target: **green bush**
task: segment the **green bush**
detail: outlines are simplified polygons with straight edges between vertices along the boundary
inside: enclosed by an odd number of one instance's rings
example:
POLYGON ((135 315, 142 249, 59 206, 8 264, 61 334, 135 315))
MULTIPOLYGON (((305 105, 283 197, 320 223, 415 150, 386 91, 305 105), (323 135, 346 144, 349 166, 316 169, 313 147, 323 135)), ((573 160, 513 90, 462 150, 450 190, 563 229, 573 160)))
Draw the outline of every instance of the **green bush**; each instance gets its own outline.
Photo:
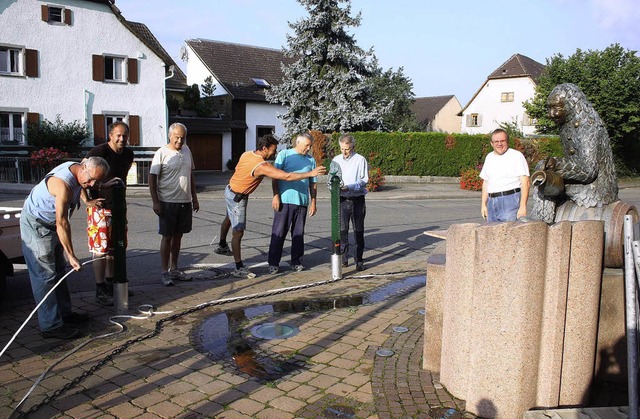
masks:
POLYGON ((52 147, 67 153, 75 157, 79 152, 86 139, 89 139, 89 133, 85 124, 81 124, 78 120, 68 123, 64 123, 58 114, 54 123, 45 119, 40 123, 35 123, 29 124, 27 129, 29 145, 39 148, 48 148, 52 147))
MULTIPOLYGON (((384 175, 421 176, 435 176, 458 177, 463 170, 476 167, 483 162, 485 157, 492 149, 489 143, 489 135, 451 134, 431 132, 413 132, 409 133, 395 132, 386 133, 371 131, 350 133, 356 140, 356 151, 367 159, 370 167, 379 167, 384 175)), ((512 142, 511 146, 522 151, 530 164, 534 165, 548 155, 563 156, 562 146, 558 138, 538 138, 533 140, 517 140, 512 142)), ((332 133, 331 143, 328 148, 332 153, 331 158, 339 153, 339 133, 332 133)))

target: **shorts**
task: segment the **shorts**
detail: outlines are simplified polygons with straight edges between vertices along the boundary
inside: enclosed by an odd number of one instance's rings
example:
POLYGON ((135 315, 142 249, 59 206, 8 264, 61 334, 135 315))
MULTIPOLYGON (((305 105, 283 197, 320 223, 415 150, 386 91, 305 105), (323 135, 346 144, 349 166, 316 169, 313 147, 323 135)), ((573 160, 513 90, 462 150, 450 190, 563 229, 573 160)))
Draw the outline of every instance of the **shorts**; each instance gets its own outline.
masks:
POLYGON ((231 189, 229 185, 225 189, 225 198, 227 213, 231 223, 232 229, 238 231, 244 231, 246 227, 246 210, 248 201, 248 197, 242 199, 237 202, 234 199, 236 195, 231 189))
MULTIPOLYGON (((87 207, 87 229, 89 252, 96 254, 110 254, 113 252, 112 229, 112 213, 110 209, 91 207, 87 207)), ((127 228, 125 226, 125 247, 127 244, 126 236, 127 232, 127 228)))
POLYGON ((173 203, 161 202, 162 208, 162 212, 159 216, 159 234, 166 236, 171 236, 179 234, 189 233, 192 229, 192 203, 173 203))

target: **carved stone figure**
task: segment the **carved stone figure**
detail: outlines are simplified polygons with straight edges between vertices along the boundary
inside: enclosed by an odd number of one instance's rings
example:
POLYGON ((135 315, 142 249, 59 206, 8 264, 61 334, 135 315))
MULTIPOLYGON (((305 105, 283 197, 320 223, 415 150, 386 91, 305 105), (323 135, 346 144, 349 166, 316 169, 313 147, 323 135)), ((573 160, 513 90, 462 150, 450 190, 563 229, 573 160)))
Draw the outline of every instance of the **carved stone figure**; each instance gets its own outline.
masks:
POLYGON ((575 84, 562 84, 555 87, 550 94, 547 101, 549 116, 560 126, 559 134, 563 145, 565 157, 559 158, 549 158, 539 163, 531 177, 533 189, 531 218, 551 223, 555 221, 557 207, 568 201, 573 201, 577 205, 585 208, 602 207, 617 200, 618 190, 617 181, 609 137, 603 122, 582 91, 575 84))

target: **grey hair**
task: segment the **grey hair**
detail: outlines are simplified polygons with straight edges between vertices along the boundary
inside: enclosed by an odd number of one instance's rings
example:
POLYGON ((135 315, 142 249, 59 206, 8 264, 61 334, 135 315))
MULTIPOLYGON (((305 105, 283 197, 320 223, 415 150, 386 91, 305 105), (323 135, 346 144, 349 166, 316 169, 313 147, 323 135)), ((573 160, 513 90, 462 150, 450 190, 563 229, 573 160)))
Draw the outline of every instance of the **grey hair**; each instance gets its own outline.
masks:
POLYGON ((313 142, 314 138, 313 137, 310 133, 306 132, 304 133, 298 134, 296 137, 295 143, 299 145, 300 139, 307 139, 313 142))
POLYGON ((88 170, 95 169, 101 169, 106 176, 110 170, 108 162, 104 158, 97 156, 90 156, 92 157, 85 158, 82 162, 88 170))
POLYGON ((184 130, 185 136, 186 138, 187 133, 187 129, 185 125, 181 123, 177 122, 174 123, 170 125, 168 133, 170 137, 176 128, 181 128, 184 130))
POLYGON ((341 136, 339 140, 339 143, 352 145, 350 146, 355 147, 356 143, 356 142, 355 138, 351 135, 346 134, 342 136, 341 136))

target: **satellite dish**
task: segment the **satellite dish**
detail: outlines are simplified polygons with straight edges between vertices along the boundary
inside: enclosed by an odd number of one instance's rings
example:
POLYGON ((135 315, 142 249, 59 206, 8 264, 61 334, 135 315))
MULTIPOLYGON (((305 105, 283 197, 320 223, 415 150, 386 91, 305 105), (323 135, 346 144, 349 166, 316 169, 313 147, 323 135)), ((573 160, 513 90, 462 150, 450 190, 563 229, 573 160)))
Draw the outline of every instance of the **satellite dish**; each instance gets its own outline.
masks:
POLYGON ((182 61, 187 62, 188 62, 188 53, 186 48, 183 44, 180 49, 180 57, 182 61))

